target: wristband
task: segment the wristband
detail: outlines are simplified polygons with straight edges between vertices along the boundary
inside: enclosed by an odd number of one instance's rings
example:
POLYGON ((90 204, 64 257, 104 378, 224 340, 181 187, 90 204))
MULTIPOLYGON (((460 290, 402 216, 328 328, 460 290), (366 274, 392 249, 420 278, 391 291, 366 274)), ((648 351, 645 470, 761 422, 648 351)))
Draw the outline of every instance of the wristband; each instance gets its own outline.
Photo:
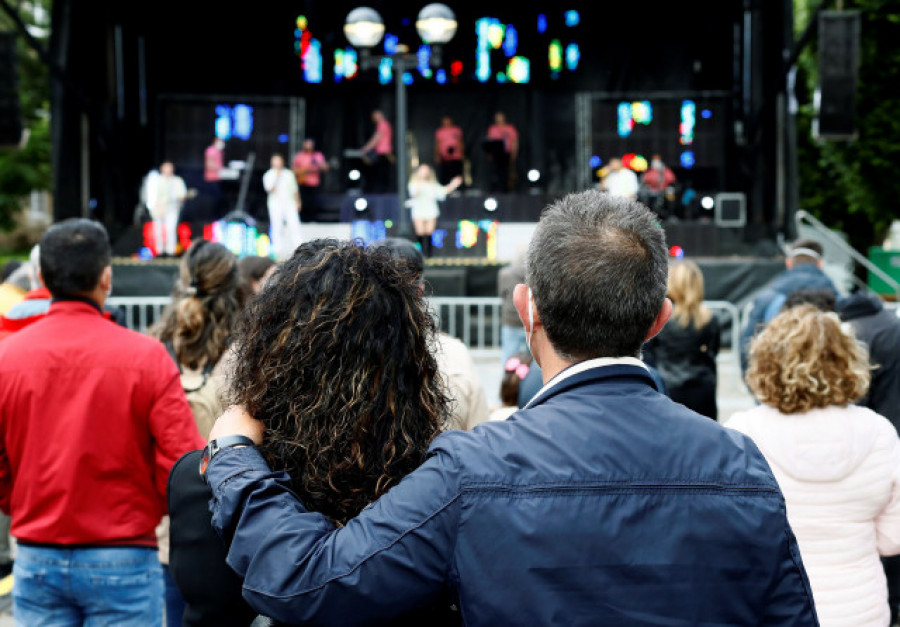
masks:
POLYGON ((251 438, 243 435, 230 435, 211 440, 204 449, 199 468, 201 476, 204 476, 209 463, 218 453, 227 448, 242 446, 256 446, 251 438))

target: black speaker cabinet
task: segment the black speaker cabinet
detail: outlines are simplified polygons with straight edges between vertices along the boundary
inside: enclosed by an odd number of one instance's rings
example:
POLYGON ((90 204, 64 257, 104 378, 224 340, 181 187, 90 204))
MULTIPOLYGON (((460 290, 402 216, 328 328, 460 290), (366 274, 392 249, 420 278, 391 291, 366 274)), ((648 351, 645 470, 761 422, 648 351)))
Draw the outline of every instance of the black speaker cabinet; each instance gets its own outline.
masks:
POLYGON ((22 127, 19 98, 19 84, 17 71, 16 38, 14 34, 9 32, 0 32, 0 147, 9 147, 19 145, 22 135, 22 127))
POLYGON ((858 77, 860 34, 860 15, 858 11, 822 11, 819 16, 818 27, 818 53, 819 91, 817 99, 817 136, 824 139, 849 139, 857 136, 856 117, 856 96, 858 77))

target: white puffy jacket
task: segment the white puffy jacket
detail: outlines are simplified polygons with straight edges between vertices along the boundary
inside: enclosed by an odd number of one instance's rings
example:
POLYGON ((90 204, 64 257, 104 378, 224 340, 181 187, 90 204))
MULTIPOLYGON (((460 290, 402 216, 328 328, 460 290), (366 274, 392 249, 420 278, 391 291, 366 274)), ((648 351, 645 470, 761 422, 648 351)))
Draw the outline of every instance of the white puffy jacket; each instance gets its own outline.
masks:
POLYGON ((888 420, 864 407, 853 406, 816 409, 803 414, 787 415, 764 405, 733 415, 725 425, 749 435, 757 444, 768 461, 785 497, 789 522, 797 538, 803 562, 808 574, 821 625, 825 627, 886 627, 889 623, 886 580, 879 556, 900 554, 900 438, 888 420))

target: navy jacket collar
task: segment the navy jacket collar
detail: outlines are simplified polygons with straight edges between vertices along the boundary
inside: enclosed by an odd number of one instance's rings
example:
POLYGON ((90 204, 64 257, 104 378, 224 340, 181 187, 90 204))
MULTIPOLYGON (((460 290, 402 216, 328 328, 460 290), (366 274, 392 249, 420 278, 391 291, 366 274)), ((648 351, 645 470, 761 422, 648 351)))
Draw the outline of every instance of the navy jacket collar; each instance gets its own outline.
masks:
POLYGON ((617 364, 595 367, 565 378, 541 392, 526 404, 528 408, 534 407, 543 403, 555 396, 575 387, 589 383, 603 381, 615 378, 627 378, 638 379, 656 391, 656 385, 650 373, 643 367, 625 364, 617 364))

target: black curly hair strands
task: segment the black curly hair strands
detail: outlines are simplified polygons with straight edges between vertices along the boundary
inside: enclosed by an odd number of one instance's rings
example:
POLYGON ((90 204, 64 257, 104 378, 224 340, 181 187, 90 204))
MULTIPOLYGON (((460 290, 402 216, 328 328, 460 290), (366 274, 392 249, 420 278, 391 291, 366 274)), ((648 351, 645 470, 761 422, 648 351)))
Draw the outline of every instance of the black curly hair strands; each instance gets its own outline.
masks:
POLYGON ((431 348, 435 327, 420 292, 417 275, 387 251, 329 239, 303 243, 277 271, 245 310, 237 339, 236 364, 228 401, 241 404, 267 427, 261 451, 273 468, 287 471, 303 503, 342 525, 420 464, 447 415, 447 403, 431 348))

